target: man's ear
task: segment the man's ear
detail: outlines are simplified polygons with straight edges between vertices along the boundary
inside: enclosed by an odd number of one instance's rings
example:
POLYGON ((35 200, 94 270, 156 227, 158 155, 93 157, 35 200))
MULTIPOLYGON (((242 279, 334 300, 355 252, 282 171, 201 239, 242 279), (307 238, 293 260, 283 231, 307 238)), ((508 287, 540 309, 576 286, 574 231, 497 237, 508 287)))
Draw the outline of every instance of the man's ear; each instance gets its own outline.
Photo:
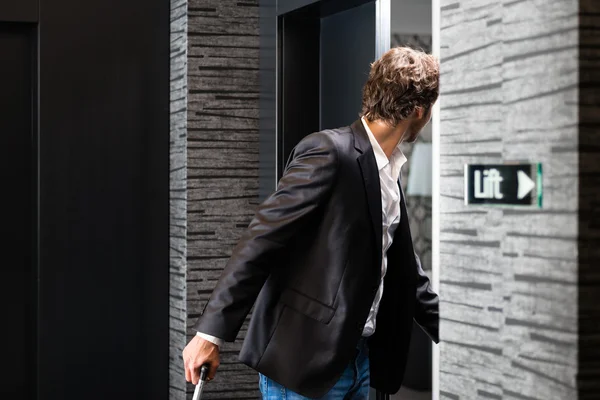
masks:
POLYGON ((425 113, 425 112, 424 108, 419 106, 415 108, 415 115, 416 119, 421 119, 424 117, 425 113))

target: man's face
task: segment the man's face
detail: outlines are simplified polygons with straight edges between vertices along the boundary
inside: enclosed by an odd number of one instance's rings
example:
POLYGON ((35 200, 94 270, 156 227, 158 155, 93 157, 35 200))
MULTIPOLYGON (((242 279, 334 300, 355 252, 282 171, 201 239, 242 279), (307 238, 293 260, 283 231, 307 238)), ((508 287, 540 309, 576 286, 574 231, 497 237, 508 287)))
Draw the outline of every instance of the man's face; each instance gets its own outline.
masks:
POLYGON ((412 123, 407 131, 407 135, 405 141, 411 143, 415 142, 423 128, 427 125, 431 119, 433 106, 430 106, 423 114, 422 118, 415 117, 412 123))

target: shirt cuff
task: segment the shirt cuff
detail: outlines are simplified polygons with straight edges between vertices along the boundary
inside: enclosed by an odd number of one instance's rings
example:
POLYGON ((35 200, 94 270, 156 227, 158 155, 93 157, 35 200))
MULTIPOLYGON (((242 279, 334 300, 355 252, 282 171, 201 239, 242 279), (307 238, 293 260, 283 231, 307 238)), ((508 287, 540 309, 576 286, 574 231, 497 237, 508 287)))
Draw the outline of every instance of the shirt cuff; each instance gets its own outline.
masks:
POLYGON ((199 332, 197 332, 196 335, 214 344, 220 348, 223 344, 224 342, 225 341, 221 339, 210 335, 199 332))

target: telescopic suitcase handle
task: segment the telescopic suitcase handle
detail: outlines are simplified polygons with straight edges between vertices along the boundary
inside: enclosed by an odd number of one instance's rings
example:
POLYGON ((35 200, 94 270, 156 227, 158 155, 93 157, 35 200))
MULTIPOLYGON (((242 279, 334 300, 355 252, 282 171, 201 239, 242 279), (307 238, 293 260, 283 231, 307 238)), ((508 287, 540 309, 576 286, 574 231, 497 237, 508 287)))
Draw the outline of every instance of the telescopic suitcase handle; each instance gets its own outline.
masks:
POLYGON ((200 371, 200 379, 197 385, 196 386, 193 397, 193 400, 200 400, 202 396, 202 393, 205 382, 208 374, 209 366, 208 364, 205 364, 201 366, 200 371))

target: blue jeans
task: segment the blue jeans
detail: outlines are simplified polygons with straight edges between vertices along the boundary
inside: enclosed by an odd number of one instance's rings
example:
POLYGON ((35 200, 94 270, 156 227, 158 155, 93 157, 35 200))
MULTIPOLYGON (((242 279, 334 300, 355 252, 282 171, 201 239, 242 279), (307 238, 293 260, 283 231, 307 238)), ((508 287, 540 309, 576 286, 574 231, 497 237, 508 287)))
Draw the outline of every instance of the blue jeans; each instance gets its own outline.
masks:
MULTIPOLYGON (((361 339, 357 348, 357 354, 355 358, 347 367, 338 381, 330 391, 318 400, 366 400, 369 398, 370 376, 368 349, 365 339, 361 339)), ((309 399, 286 388, 262 374, 259 374, 259 385, 263 400, 309 400, 309 399)))

